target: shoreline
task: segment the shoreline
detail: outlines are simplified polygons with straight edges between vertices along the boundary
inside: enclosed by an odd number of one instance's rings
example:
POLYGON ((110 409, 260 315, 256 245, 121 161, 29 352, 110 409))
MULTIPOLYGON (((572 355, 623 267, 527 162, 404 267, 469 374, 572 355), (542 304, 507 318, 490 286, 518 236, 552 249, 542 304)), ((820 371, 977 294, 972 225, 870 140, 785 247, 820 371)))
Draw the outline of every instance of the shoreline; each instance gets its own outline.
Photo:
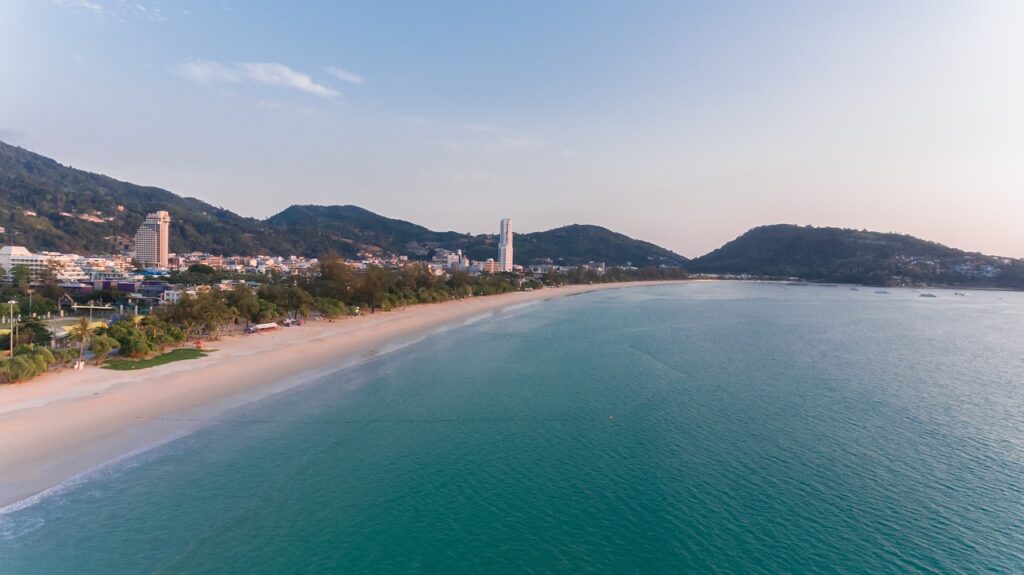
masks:
POLYGON ((0 499, 0 513, 29 504, 81 476, 115 462, 139 454, 195 431, 219 415, 332 373, 390 353, 435 334, 521 305, 572 295, 611 289, 688 283, 695 280, 676 280, 574 285, 412 306, 402 310, 343 319, 337 322, 316 321, 270 333, 248 336, 233 336, 209 344, 219 351, 198 359, 176 362, 137 371, 112 371, 91 366, 83 371, 67 370, 46 374, 28 382, 0 386, 0 499))

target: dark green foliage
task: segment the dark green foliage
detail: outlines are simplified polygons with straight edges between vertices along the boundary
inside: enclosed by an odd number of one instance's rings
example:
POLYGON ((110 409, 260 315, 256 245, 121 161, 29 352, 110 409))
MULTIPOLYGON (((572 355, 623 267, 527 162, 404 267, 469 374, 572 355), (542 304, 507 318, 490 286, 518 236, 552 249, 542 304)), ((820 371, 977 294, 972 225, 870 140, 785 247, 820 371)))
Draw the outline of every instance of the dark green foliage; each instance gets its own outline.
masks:
MULTIPOLYGON (((49 344, 52 339, 52 334, 40 320, 33 318, 26 318, 17 324, 17 339, 15 342, 15 347, 26 345, 38 345, 45 346, 49 344)), ((0 350, 10 350, 10 339, 12 334, 0 336, 0 350)), ((7 306, 2 306, 4 314, 6 316, 7 306)))
POLYGON ((23 345, 15 348, 13 358, 5 354, 0 361, 0 376, 5 381, 11 383, 33 378, 43 373, 52 365, 58 363, 58 358, 49 350, 44 347, 29 345, 23 345))
POLYGON ((89 351, 93 354, 93 358, 97 365, 102 365, 106 359, 113 350, 121 348, 119 341, 111 337, 104 335, 98 335, 91 338, 89 344, 89 351))
POLYGON ((191 273, 203 276, 210 277, 214 276, 216 274, 216 270, 212 267, 208 265, 204 264, 194 264, 189 266, 187 271, 191 273))
POLYGON ((138 325, 131 320, 125 319, 112 323, 106 331, 106 336, 115 340, 118 344, 120 355, 130 358, 141 358, 159 350, 160 346, 138 325))

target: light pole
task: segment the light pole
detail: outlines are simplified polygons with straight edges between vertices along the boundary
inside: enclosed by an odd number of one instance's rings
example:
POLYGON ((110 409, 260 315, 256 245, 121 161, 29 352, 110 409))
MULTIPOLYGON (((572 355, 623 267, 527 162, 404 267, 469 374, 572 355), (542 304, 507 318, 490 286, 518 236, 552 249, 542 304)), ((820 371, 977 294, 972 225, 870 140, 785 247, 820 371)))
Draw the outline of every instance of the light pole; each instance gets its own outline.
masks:
POLYGON ((13 307, 16 302, 15 300, 11 300, 7 303, 9 304, 10 324, 10 357, 13 357, 14 345, 15 337, 14 333, 13 312, 13 307))

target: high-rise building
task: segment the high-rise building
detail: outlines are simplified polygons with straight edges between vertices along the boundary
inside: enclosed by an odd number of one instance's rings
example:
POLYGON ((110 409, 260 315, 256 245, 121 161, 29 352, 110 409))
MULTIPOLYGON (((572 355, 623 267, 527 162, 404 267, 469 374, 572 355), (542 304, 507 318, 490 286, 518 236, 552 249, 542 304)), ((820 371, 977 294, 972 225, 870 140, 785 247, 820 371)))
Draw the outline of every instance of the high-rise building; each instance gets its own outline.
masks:
POLYGON ((169 232, 170 216, 167 211, 158 211, 147 215, 143 223, 139 228, 135 236, 135 246, 134 250, 135 258, 141 265, 164 268, 168 267, 169 241, 169 232))
POLYGON ((513 234, 511 228, 511 219, 506 218, 501 220, 500 225, 499 248, 499 268, 501 272, 511 272, 513 269, 513 234))

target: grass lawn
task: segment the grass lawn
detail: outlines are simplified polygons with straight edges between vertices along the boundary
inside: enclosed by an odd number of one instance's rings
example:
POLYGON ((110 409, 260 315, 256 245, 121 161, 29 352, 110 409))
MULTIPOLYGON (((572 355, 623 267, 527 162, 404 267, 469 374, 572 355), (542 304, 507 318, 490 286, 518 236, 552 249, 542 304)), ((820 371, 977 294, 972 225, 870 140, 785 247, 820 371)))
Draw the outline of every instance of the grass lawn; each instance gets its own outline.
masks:
POLYGON ((210 352, 215 350, 208 349, 180 348, 146 359, 135 360, 129 359, 115 359, 106 363, 102 368, 122 371, 143 369, 166 364, 177 361, 193 359, 204 357, 210 352))

